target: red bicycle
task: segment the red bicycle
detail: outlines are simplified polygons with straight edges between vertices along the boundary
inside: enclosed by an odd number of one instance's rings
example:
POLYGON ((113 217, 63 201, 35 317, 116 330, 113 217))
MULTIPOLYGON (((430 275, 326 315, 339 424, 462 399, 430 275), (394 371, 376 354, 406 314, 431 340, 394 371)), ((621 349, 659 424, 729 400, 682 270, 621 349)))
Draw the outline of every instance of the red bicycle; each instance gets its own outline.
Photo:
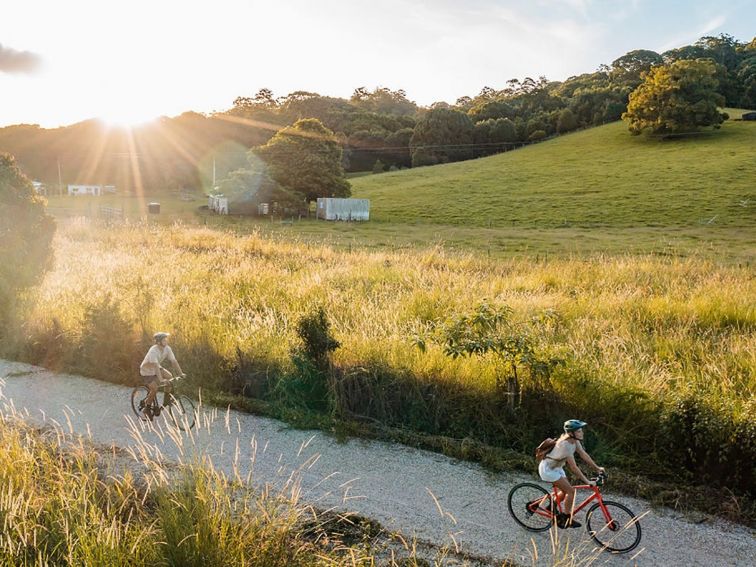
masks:
MULTIPOLYGON (((641 527, 638 519, 632 511, 622 504, 603 499, 600 488, 606 480, 606 475, 602 473, 594 480, 597 486, 585 485, 575 485, 576 490, 591 492, 588 496, 573 508, 575 515, 593 503, 587 510, 585 520, 586 529, 594 541, 607 550, 613 553, 626 553, 636 548, 641 539, 641 527)), ((529 531, 538 532, 549 530, 556 522, 556 514, 562 511, 561 500, 557 495, 557 491, 554 486, 551 493, 538 484, 532 483, 520 483, 513 487, 509 493, 508 500, 509 511, 516 522, 529 531)), ((576 493, 576 504, 579 499, 576 493)))

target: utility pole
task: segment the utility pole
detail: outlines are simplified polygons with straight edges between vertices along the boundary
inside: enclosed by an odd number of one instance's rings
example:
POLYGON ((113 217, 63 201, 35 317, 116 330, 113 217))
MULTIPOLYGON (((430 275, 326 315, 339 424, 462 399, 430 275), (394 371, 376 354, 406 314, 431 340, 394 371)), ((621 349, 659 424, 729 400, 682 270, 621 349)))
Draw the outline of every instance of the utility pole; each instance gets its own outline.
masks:
POLYGON ((59 194, 61 197, 63 193, 62 190, 62 181, 61 170, 60 161, 58 158, 57 163, 58 172, 59 190, 59 194))
POLYGON ((216 160, 215 155, 214 153, 213 160, 213 168, 212 185, 212 189, 215 190, 216 184, 216 160))

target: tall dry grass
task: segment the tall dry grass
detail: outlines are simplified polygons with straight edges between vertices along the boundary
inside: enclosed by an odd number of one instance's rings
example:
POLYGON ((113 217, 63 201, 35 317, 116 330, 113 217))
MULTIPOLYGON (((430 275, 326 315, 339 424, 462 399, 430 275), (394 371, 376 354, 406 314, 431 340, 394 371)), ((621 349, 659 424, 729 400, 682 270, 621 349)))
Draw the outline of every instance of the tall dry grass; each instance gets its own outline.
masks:
MULTIPOLYGON (((414 541, 389 532, 354 515, 333 511, 321 512, 300 499, 301 470, 285 471, 285 483, 241 474, 237 463, 230 475, 220 471, 206 458, 183 450, 191 445, 191 434, 157 424, 130 423, 135 444, 124 452, 99 448, 64 425, 29 421, 28 413, 16 411, 12 402, 4 399, 0 412, 0 565, 110 567, 114 565, 195 567, 218 567, 264 565, 271 567, 376 567, 442 566, 449 555, 449 546, 418 552, 414 541), (177 461, 166 460, 163 455, 178 447, 177 461)), ((223 429, 222 416, 198 408, 204 429, 223 429)), ((458 557, 454 565, 469 565, 458 557)))
POLYGON ((756 450, 756 377, 756 285, 751 267, 722 266, 708 260, 621 256, 552 261, 519 259, 493 261, 476 255, 450 255, 441 248, 401 252, 339 252, 329 248, 179 225, 103 227, 81 221, 61 228, 56 241, 56 266, 38 289, 17 305, 3 349, 7 355, 117 381, 130 381, 153 332, 161 328, 173 333, 172 343, 180 361, 206 388, 274 400, 295 387, 302 371, 292 359, 298 320, 322 306, 341 346, 333 355, 331 411, 342 416, 363 418, 432 435, 442 435, 527 452, 544 436, 556 432, 565 418, 580 417, 592 423, 590 448, 601 461, 637 473, 665 478, 674 473, 747 491, 753 490, 752 459, 756 450), (469 311, 481 301, 512 307, 515 319, 526 325, 531 317, 549 311, 552 324, 531 329, 538 351, 566 360, 550 377, 549 390, 530 397, 513 413, 505 408, 495 386, 503 368, 494 357, 449 359, 438 346, 421 353, 411 337, 427 324, 469 311))

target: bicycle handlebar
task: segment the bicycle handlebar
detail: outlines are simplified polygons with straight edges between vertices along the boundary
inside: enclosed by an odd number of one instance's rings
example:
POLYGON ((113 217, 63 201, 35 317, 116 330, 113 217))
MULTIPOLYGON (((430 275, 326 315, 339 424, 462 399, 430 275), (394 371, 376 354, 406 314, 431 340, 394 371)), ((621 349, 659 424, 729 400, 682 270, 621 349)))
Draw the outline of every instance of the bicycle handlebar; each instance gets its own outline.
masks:
POLYGON ((606 481, 608 479, 608 475, 604 472, 600 472, 595 478, 591 478, 590 480, 596 483, 596 486, 603 486, 603 485, 606 481))
POLYGON ((176 375, 178 376, 173 376, 169 379, 161 381, 160 384, 163 385, 175 382, 184 379, 186 379, 186 375, 176 375))

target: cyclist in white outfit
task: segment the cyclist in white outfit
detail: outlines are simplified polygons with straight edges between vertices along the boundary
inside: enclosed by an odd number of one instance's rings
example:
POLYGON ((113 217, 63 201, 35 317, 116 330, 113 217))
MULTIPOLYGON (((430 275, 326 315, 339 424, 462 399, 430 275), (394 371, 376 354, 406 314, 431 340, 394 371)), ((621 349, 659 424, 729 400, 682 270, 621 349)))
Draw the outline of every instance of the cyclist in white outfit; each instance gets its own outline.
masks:
POLYGON ((565 474, 564 465, 568 464, 572 472, 581 479, 584 484, 595 485, 595 483, 589 480, 575 462, 575 454, 597 471, 604 472, 603 468, 597 465, 583 448, 581 442, 584 436, 583 428, 588 424, 575 418, 564 422, 564 434, 560 436, 554 447, 539 464, 539 475, 542 480, 554 484, 558 490, 558 497, 563 500, 564 504, 562 509, 566 511, 557 513, 557 525, 562 528, 569 527, 578 527, 582 525, 573 519, 573 512, 575 489, 570 483, 565 474))
POLYGON ((146 407, 151 408, 155 400, 160 382, 172 379, 172 374, 160 365, 167 359, 170 361, 174 369, 182 378, 184 375, 168 342, 169 333, 163 332, 159 332, 154 335, 155 344, 148 351, 143 361, 140 366, 140 373, 143 378, 145 385, 149 388, 149 393, 145 401, 146 407))

